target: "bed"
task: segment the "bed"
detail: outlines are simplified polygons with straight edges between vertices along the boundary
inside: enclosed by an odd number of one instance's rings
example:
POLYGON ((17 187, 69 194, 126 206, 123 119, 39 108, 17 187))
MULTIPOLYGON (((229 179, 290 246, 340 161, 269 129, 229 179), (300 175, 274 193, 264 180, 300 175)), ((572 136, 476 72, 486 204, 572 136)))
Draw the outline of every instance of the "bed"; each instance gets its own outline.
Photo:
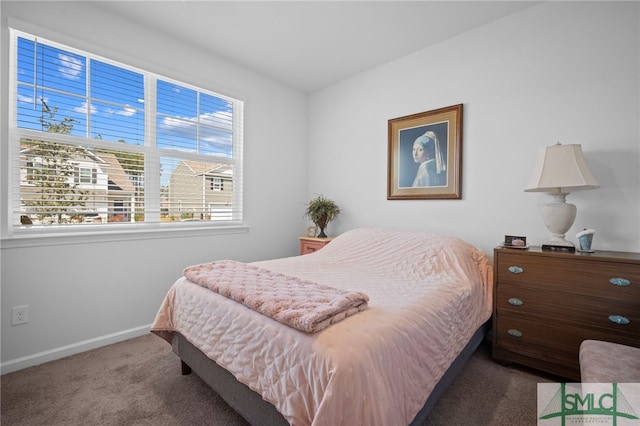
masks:
POLYGON ((366 307, 314 333, 301 331, 182 276, 171 286, 150 330, 169 342, 182 361, 184 373, 194 371, 252 425, 404 425, 421 423, 437 399, 479 344, 487 331, 492 309, 492 266, 485 254, 458 238, 425 231, 400 231, 370 228, 360 228, 343 233, 321 250, 302 256, 253 262, 249 266, 263 272, 349 292, 356 291, 368 298, 366 307))

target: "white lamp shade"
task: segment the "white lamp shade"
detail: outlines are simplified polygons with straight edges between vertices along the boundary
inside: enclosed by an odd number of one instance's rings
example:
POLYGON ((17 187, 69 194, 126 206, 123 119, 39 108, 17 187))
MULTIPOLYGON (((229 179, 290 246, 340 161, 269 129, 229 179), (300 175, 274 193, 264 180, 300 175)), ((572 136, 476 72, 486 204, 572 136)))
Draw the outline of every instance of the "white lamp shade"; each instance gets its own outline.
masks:
POLYGON ((525 191, 530 192, 560 192, 564 189, 570 191, 584 189, 592 189, 600 186, 591 173, 586 162, 580 145, 576 144, 562 145, 558 143, 545 149, 544 153, 539 157, 525 191))

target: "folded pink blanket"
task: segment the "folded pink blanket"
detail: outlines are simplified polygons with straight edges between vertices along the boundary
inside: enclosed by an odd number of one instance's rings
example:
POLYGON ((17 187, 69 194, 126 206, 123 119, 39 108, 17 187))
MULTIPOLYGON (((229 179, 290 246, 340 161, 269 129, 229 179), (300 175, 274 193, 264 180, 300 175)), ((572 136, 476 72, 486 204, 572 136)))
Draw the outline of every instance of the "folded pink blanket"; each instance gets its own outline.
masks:
POLYGON ((308 333, 314 333, 365 309, 369 299, 367 295, 360 292, 348 291, 304 280, 264 269, 245 263, 229 260, 224 260, 187 267, 183 273, 188 280, 241 303, 252 309, 289 326, 308 333))

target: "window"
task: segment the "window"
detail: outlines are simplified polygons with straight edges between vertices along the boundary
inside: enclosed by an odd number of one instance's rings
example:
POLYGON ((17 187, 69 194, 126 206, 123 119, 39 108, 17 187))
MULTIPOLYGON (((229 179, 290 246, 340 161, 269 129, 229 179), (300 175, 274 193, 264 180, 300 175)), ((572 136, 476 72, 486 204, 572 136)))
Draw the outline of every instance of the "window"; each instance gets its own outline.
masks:
POLYGON ((84 167, 78 166, 77 174, 76 183, 91 184, 97 184, 97 169, 92 168, 88 167, 84 167))
POLYGON ((93 224, 109 229, 109 224, 166 224, 197 220, 222 225, 241 223, 242 135, 243 102, 121 64, 24 33, 12 30, 12 87, 13 95, 10 138, 12 158, 10 164, 13 178, 9 189, 11 209, 9 229, 14 233, 40 231, 44 233, 59 228, 80 230, 82 225, 93 224))
POLYGON ((211 182, 210 189, 214 191, 222 191, 224 187, 223 186, 223 182, 222 178, 218 177, 213 177, 212 179, 211 177, 211 182))

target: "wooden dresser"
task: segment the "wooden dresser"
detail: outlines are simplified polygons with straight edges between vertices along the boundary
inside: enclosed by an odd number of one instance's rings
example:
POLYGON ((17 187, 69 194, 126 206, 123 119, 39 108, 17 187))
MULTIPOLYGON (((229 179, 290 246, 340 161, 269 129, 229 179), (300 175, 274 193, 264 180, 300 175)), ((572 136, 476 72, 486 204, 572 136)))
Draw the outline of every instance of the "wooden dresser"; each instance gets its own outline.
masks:
POLYGON ((540 247, 532 247, 527 250, 496 248, 494 252, 493 356, 496 361, 518 363, 576 381, 580 381, 579 358, 579 347, 582 341, 588 339, 602 340, 640 347, 640 253, 597 251, 593 253, 573 253, 542 251, 540 247))
POLYGON ((320 249, 329 243, 334 237, 321 238, 315 237, 299 237, 300 243, 300 254, 302 255, 314 252, 320 249))

